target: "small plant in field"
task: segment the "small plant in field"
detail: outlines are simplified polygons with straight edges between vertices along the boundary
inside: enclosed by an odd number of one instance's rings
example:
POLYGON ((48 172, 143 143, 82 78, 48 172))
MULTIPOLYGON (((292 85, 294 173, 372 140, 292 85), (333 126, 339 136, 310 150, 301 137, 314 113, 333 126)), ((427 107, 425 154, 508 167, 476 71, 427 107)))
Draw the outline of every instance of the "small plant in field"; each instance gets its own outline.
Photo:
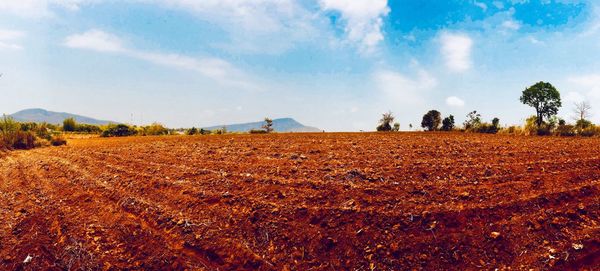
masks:
POLYGON ((559 136, 573 136, 577 135, 575 126, 562 123, 564 124, 559 124, 555 131, 555 134, 559 136))
POLYGON ((400 123, 396 122, 397 123, 394 123, 392 130, 393 131, 398 132, 400 129, 400 123))
POLYGON ((102 132, 101 136, 104 137, 119 137, 136 135, 137 133, 138 132, 134 128, 124 124, 109 124, 106 129, 102 132))
POLYGON ((270 133, 273 132, 273 120, 269 118, 265 118, 264 121, 264 125, 262 127, 266 133, 270 133))
POLYGON ((424 128, 429 131, 434 131, 438 130, 439 127, 441 122, 441 114, 439 111, 435 110, 430 110, 430 111, 426 113, 423 117, 421 124, 421 127, 424 128))
POLYGON ((473 111, 467 114, 465 122, 463 123, 464 129, 468 131, 471 130, 476 130, 481 124, 481 116, 477 111, 473 111))
POLYGON ((161 124, 159 123, 155 122, 150 125, 141 127, 141 131, 140 134, 145 136, 149 136, 168 135, 169 133, 169 129, 168 129, 161 124))
POLYGON ((63 131, 68 132, 72 132, 76 131, 76 128, 77 124, 74 118, 68 118, 63 121, 63 131))
POLYGON ((67 143, 66 139, 61 135, 58 135, 51 138, 50 143, 53 146, 59 146, 66 145, 67 143))
POLYGON ((199 133, 198 129, 194 127, 191 127, 193 128, 187 130, 186 133, 186 135, 195 135, 199 133))
POLYGON ((393 116, 392 112, 388 112, 383 114, 381 119, 379 120, 379 124, 376 128, 376 130, 382 132, 391 131, 392 129, 392 124, 394 120, 394 116, 393 116))
POLYGON ((267 134, 268 132, 266 130, 260 129, 252 129, 248 132, 251 134, 267 134))

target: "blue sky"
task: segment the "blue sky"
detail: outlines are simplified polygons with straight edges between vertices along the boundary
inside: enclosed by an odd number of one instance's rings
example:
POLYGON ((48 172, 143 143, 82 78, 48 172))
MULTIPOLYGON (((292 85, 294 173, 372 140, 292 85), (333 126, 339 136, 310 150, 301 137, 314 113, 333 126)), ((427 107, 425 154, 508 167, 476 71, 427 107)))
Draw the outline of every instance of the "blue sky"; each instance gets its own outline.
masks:
POLYGON ((534 111, 517 101, 522 90, 540 80, 552 82, 561 92, 564 106, 559 115, 571 121, 574 102, 586 100, 593 106, 592 120, 600 123, 600 3, 591 1, 512 0, 502 1, 452 0, 448 1, 392 0, 205 0, 201 1, 183 0, 2 0, 0 8, 0 112, 11 113, 27 108, 42 108, 137 124, 160 122, 172 127, 204 126, 260 120, 264 117, 293 117, 303 123, 331 131, 373 130, 382 113, 391 109, 404 131, 411 124, 418 127, 422 116, 428 109, 437 109, 444 115, 453 114, 460 123, 469 111, 478 110, 486 121, 498 116, 503 124, 519 124, 534 111))

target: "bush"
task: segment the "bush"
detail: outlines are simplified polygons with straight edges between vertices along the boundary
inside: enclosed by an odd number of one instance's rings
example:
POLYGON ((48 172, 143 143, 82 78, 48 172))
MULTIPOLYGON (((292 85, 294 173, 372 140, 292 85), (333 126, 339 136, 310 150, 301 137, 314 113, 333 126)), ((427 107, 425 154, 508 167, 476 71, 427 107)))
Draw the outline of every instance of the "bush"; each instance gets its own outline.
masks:
POLYGON ((100 127, 96 125, 84 124, 77 124, 75 127, 75 132, 82 133, 94 134, 98 134, 102 131, 100 127))
POLYGON ((576 135, 576 131, 575 126, 571 125, 568 125, 563 123, 563 124, 558 126, 555 131, 555 135, 560 136, 574 136, 576 135))
POLYGON ((499 129, 499 127, 493 124, 487 123, 480 123, 477 127, 473 127, 470 131, 478 133, 485 133, 494 134, 498 133, 499 129))
POLYGON ((63 121, 63 131, 68 132, 73 132, 76 130, 76 126, 77 126, 76 122, 74 118, 68 118, 63 121))
POLYGON ((36 147, 36 139, 35 135, 31 130, 34 125, 27 125, 23 128, 27 130, 25 131, 22 130, 21 124, 15 121, 10 117, 4 115, 0 123, 0 149, 30 149, 36 147))
POLYGON ((66 139, 61 135, 59 135, 51 138, 50 143, 53 146, 57 146, 66 145, 67 143, 66 139))
POLYGON ((101 136, 104 137, 120 137, 136 135, 137 133, 138 132, 134 128, 124 124, 120 124, 114 125, 115 124, 111 124, 102 132, 101 136))
POLYGON ((583 130, 588 128, 592 126, 593 126, 592 122, 584 119, 577 120, 575 127, 579 130, 583 130))
POLYGON ((161 124, 156 122, 148 126, 141 127, 141 135, 148 136, 168 135, 169 133, 169 129, 168 129, 161 124))
POLYGON ((188 135, 195 135, 199 133, 198 129, 194 127, 193 127, 190 129, 186 130, 185 134, 188 135))
POLYGON ((477 111, 473 111, 469 113, 468 113, 466 117, 467 117, 464 123, 463 122, 464 129, 468 131, 471 130, 476 130, 481 123, 481 116, 477 111))
POLYGON ((36 139, 35 135, 32 132, 28 131, 17 131, 15 134, 15 139, 13 143, 12 144, 11 148, 15 149, 24 150, 31 149, 35 147, 36 139))
POLYGON ((266 134, 270 132, 265 131, 267 130, 257 129, 253 129, 248 132, 251 134, 266 134))
POLYGON ((543 125, 539 128, 537 128, 536 133, 539 136, 545 136, 552 135, 552 133, 551 129, 547 126, 545 125, 543 125))
POLYGON ((598 126, 592 125, 584 129, 580 130, 578 134, 581 136, 588 137, 596 136, 600 136, 600 126, 598 126))

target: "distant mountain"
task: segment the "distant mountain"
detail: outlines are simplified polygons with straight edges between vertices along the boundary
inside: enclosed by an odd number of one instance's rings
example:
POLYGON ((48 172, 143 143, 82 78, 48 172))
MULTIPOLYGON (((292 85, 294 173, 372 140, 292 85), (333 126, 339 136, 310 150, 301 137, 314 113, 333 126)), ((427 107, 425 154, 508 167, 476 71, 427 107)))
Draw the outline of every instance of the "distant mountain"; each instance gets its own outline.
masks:
POLYGON ((99 120, 92 118, 73 114, 61 112, 55 112, 49 111, 42 109, 27 109, 15 113, 10 116, 17 121, 24 122, 45 122, 53 124, 62 124, 63 120, 67 118, 74 118, 77 123, 89 124, 98 125, 104 125, 110 123, 117 123, 111 121, 99 120))
MULTIPOLYGON (((274 131, 279 132, 318 132, 323 131, 317 128, 303 125, 292 118, 282 118, 278 119, 273 119, 273 127, 274 131)), ((247 132, 253 129, 261 129, 264 124, 264 121, 260 121, 258 122, 245 123, 237 124, 221 125, 208 127, 204 127, 203 129, 210 130, 223 129, 221 128, 225 127, 227 131, 236 132, 247 132)))

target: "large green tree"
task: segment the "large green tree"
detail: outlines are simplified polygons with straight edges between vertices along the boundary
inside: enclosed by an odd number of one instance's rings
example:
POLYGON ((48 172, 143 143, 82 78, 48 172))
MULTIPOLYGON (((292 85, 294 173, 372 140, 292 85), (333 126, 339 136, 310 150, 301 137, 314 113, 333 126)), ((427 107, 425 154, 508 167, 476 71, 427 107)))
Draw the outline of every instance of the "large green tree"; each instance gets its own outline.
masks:
POLYGON ((549 118, 556 115, 559 109, 562 105, 559 91, 551 84, 547 82, 539 82, 534 85, 529 87, 523 91, 520 101, 525 104, 535 108, 536 112, 536 123, 539 128, 543 123, 544 118, 550 119, 549 118))
POLYGON ((426 113, 423 117, 421 124, 421 127, 426 129, 429 131, 433 131, 438 130, 439 127, 441 122, 441 114, 439 111, 435 110, 430 110, 430 111, 426 113))

